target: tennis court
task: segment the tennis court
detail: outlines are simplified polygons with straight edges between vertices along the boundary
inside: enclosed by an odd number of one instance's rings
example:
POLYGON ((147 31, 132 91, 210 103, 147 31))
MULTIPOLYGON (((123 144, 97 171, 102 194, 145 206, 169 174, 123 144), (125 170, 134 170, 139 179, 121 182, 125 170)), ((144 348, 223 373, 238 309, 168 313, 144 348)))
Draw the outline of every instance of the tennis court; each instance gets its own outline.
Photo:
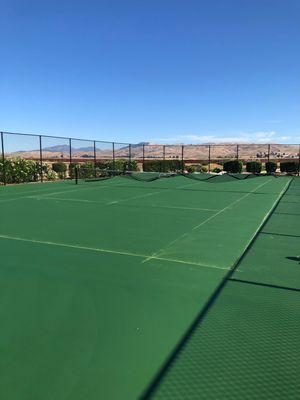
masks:
MULTIPOLYGON (((230 374, 215 386, 216 371, 229 368, 242 353, 236 352, 228 363, 226 356, 235 345, 237 327, 242 315, 258 307, 261 322, 272 308, 275 330, 280 324, 282 337, 287 334, 286 327, 295 318, 300 306, 298 292, 284 293, 282 302, 271 290, 266 296, 266 308, 262 306, 265 284, 300 289, 299 269, 295 269, 296 262, 292 260, 281 261, 286 255, 285 243, 289 250, 289 257, 296 257, 299 246, 300 188, 299 178, 266 176, 244 179, 229 177, 205 180, 178 176, 148 181, 120 176, 75 185, 73 181, 8 186, 0 189, 1 224, 0 233, 1 332, 0 337, 2 352, 0 363, 1 382, 0 397, 7 399, 57 399, 135 399, 143 397, 185 399, 175 383, 188 392, 192 377, 207 399, 226 398, 220 394, 230 385, 230 374), (208 311, 201 329, 199 317, 203 310, 208 311), (275 249, 271 259, 264 255, 269 248, 275 249), (191 339, 186 336, 192 327, 196 329, 191 339), (292 305, 289 313, 283 312, 289 301, 292 305), (255 288, 239 281, 258 283, 255 288), (279 315, 285 315, 286 321, 278 322, 279 315), (221 338, 228 333, 231 328, 225 345, 221 338), (290 235, 293 240, 284 241, 290 235), (223 350, 219 360, 220 346, 223 350), (178 351, 175 361, 172 357, 178 351)), ((243 329, 255 330, 250 318, 243 329)), ((239 336, 237 350, 244 343, 239 336)), ((292 337, 289 342, 295 347, 296 338, 292 337)), ((243 358, 244 373, 247 364, 243 358)), ((266 351, 272 351, 271 344, 266 351)))

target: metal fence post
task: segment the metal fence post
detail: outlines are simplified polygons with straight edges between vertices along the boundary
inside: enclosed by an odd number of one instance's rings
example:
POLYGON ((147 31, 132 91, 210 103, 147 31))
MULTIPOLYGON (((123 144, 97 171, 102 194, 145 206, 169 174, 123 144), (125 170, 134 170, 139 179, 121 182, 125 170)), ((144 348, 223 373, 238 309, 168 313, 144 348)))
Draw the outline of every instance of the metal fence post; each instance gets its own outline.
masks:
POLYGON ((97 159, 96 152, 96 141, 93 141, 93 145, 94 159, 94 175, 96 179, 96 163, 97 159))
POLYGON ((72 176, 73 174, 71 173, 72 167, 72 140, 73 139, 69 138, 69 175, 72 180, 72 176))
POLYGON ((211 169, 211 145, 208 145, 208 159, 209 165, 208 163, 209 167, 208 170, 210 173, 211 169))
POLYGON ((113 157, 113 170, 115 170, 115 142, 112 143, 113 157))
POLYGON ((3 171, 2 170, 3 178, 3 182, 5 186, 6 184, 6 168, 5 161, 4 144, 4 135, 2 131, 1 133, 1 147, 2 155, 3 171))
POLYGON ((236 158, 238 162, 239 159, 239 146, 237 143, 236 152, 236 158))
POLYGON ((270 144, 268 144, 268 148, 267 159, 269 163, 270 160, 270 144))
POLYGON ((145 144, 143 144, 142 147, 142 166, 144 172, 144 168, 145 156, 145 144))
POLYGON ((42 137, 43 136, 39 135, 39 142, 40 158, 40 179, 42 183, 43 181, 43 166, 42 149, 42 137))
POLYGON ((72 162, 72 140, 73 139, 69 138, 69 161, 71 165, 72 162))
POLYGON ((298 177, 300 174, 300 145, 299 143, 298 156, 298 177))
POLYGON ((165 145, 163 145, 163 166, 162 164, 163 169, 162 167, 162 172, 165 172, 166 168, 165 167, 165 145))
POLYGON ((132 156, 131 151, 131 144, 129 144, 129 163, 131 163, 132 156))
POLYGON ((182 171, 182 175, 184 172, 184 145, 180 146, 182 147, 181 150, 181 159, 182 165, 181 167, 182 171))
POLYGON ((93 147, 94 159, 95 164, 97 160, 96 151, 96 141, 94 141, 93 143, 93 147))

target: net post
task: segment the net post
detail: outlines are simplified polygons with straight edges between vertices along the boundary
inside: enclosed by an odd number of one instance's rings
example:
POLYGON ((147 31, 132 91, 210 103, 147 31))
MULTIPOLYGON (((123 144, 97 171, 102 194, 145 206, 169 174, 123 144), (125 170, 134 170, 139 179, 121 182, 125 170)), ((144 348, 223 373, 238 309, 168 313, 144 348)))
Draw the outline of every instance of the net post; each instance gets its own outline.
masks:
POLYGON ((212 171, 211 170, 211 145, 208 145, 208 167, 209 165, 208 172, 212 171))
POLYGON ((39 144, 40 160, 40 179, 42 183, 43 181, 43 165, 42 148, 42 137, 43 136, 39 135, 39 144))
POLYGON ((6 185, 6 169, 5 160, 4 143, 4 135, 2 131, 1 134, 1 147, 2 157, 3 169, 2 174, 3 172, 3 184, 6 185))
POLYGON ((182 162, 181 166, 182 174, 184 173, 184 145, 182 145, 181 148, 181 164, 182 162))
POLYGON ((75 184, 78 185, 78 168, 76 164, 75 169, 75 184))
MULTIPOLYGON (((72 140, 73 139, 69 138, 69 176, 72 177, 72 174, 70 174, 72 165, 72 140)), ((75 173, 76 175, 76 172, 75 173)))

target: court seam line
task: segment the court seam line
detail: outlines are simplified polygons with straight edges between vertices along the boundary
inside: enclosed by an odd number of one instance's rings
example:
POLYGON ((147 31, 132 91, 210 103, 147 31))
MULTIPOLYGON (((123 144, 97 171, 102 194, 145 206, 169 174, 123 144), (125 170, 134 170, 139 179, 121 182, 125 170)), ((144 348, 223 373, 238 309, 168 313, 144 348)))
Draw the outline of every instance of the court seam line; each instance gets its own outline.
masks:
MULTIPOLYGON (((56 242, 35 240, 36 239, 29 239, 8 235, 0 234, 0 239, 19 241, 23 242, 39 244, 51 246, 56 246, 60 247, 77 249, 82 250, 103 253, 113 254, 126 256, 130 256, 140 258, 144 258, 148 256, 146 255, 136 253, 117 251, 106 249, 97 248, 77 245, 68 244, 56 242)), ((169 258, 159 257, 153 257, 154 260, 158 260, 177 263, 182 264, 212 269, 227 270, 229 269, 212 265, 204 264, 181 260, 169 258)))
MULTIPOLYGON (((243 196, 228 205, 214 214, 209 217, 180 236, 172 241, 168 244, 153 254, 153 256, 156 256, 167 248, 171 246, 178 241, 182 239, 192 232, 205 224, 222 213, 242 200, 247 197, 251 194, 256 190, 265 185, 271 181, 271 179, 270 179, 257 187, 243 196)), ((143 263, 147 262, 151 260, 152 256, 151 256, 141 262, 143 263)))
MULTIPOLYGON (((44 195, 43 199, 47 200, 68 201, 88 203, 105 205, 116 204, 120 202, 121 201, 114 202, 110 202, 108 203, 94 200, 82 199, 76 199, 72 198, 70 199, 66 198, 54 197, 45 197, 44 195)), ((176 209, 187 210, 202 211, 206 211, 215 212, 220 210, 203 208, 189 207, 184 207, 155 205, 146 205, 143 207, 156 208, 176 209)), ((37 196, 32 196, 29 198, 38 199, 40 198, 37 196)), ((160 192, 154 192, 157 193, 162 193, 160 192)), ((130 199, 125 199, 128 200, 130 199)), ((137 205, 132 205, 135 206, 137 205)))

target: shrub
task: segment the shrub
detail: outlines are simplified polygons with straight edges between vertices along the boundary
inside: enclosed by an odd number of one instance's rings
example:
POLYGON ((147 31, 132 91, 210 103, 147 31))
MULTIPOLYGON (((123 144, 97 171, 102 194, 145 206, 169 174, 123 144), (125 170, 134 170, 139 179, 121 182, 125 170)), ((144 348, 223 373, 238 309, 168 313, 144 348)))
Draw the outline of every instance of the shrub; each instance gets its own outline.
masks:
POLYGON ((175 172, 180 171, 185 168, 184 167, 184 163, 180 160, 175 159, 171 160, 153 160, 145 161, 143 165, 143 170, 146 172, 175 172))
POLYGON ((192 173, 195 172, 205 172, 205 169, 207 172, 207 168, 204 166, 200 164, 192 164, 194 165, 190 165, 186 167, 187 171, 192 173))
POLYGON ((262 163, 258 161, 250 161, 246 163, 246 171, 251 173, 255 173, 257 174, 261 172, 262 168, 262 163))
POLYGON ((83 179, 90 179, 94 177, 95 175, 95 166, 94 162, 86 162, 81 164, 78 166, 77 164, 77 167, 79 171, 79 177, 83 179))
POLYGON ((138 165, 136 161, 134 160, 131 161, 122 159, 116 159, 118 160, 99 161, 95 162, 95 167, 100 170, 107 170, 126 171, 137 171, 138 169, 138 165))
POLYGON ((223 169, 217 167, 213 169, 212 172, 216 173, 220 173, 222 170, 223 169))
POLYGON ((57 179, 58 179, 58 174, 54 171, 52 170, 48 170, 50 171, 46 171, 48 172, 44 174, 44 179, 51 181, 53 181, 57 179))
POLYGON ((2 182, 6 181, 6 183, 14 183, 35 182, 39 180, 42 174, 45 176, 47 173, 49 168, 47 164, 41 164, 36 161, 17 158, 12 159, 5 159, 4 162, 1 159, 0 166, 0 181, 2 182))
POLYGON ((195 165, 189 165, 191 166, 187 166, 186 169, 188 173, 192 173, 196 172, 196 168, 195 165))
POLYGON ((280 171, 283 172, 290 173, 294 173, 298 172, 299 168, 299 163, 295 161, 284 161, 280 162, 280 171))
POLYGON ((75 163, 70 163, 69 166, 68 175, 69 173, 69 178, 74 179, 75 177, 75 168, 77 167, 79 170, 79 164, 75 163))
POLYGON ((60 162, 55 162, 57 163, 53 163, 52 166, 53 171, 55 171, 58 175, 60 179, 65 179, 66 177, 67 166, 66 163, 60 162))
POLYGON ((202 166, 202 172, 206 173, 207 171, 208 173, 208 167, 206 166, 202 166))
POLYGON ((268 161, 265 165, 266 171, 268 174, 275 173, 277 169, 277 164, 276 162, 268 161))
POLYGON ((228 161, 224 162, 223 167, 224 171, 225 171, 228 173, 240 173, 242 170, 242 166, 243 166, 241 161, 235 160, 231 160, 233 161, 228 161))
POLYGON ((138 166, 137 162, 133 160, 134 161, 125 161, 124 164, 124 171, 138 171, 138 166))

